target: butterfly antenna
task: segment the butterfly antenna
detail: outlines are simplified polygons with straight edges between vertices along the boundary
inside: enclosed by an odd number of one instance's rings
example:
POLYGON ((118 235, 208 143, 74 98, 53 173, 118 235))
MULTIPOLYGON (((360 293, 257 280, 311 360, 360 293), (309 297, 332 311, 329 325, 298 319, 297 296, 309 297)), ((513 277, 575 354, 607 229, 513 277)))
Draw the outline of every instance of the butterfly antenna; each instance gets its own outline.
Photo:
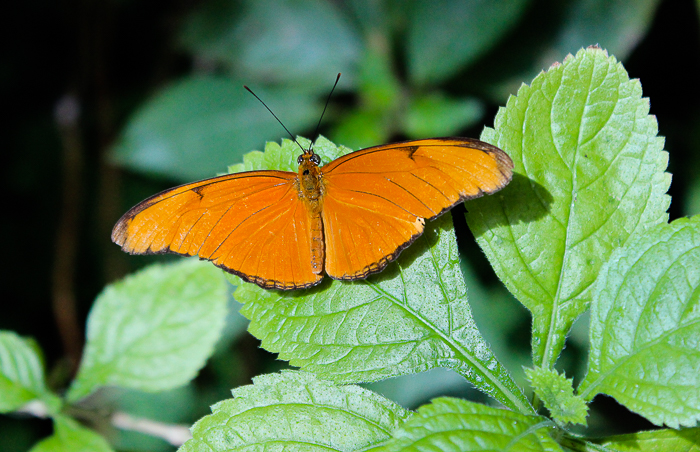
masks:
POLYGON ((244 85, 244 88, 252 94, 272 115, 280 124, 289 135, 293 141, 297 144, 304 153, 308 153, 307 152, 296 139, 286 127, 282 122, 266 104, 251 90, 248 86, 244 85))
MULTIPOLYGON (((341 73, 338 73, 336 80, 328 96, 322 113, 318 123, 315 131, 314 134, 315 137, 318 137, 318 132, 324 115, 334 90, 336 87, 341 76, 341 73)), ((312 145, 313 147, 313 142, 312 145)))

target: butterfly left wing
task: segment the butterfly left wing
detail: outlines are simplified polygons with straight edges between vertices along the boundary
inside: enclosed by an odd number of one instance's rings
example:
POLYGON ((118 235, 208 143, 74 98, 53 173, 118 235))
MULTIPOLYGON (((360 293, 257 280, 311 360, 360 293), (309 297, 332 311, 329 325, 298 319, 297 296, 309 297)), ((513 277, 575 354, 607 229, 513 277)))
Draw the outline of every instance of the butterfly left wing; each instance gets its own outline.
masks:
POLYGON ((189 256, 196 255, 265 288, 293 289, 313 286, 321 281, 322 275, 313 272, 311 266, 311 247, 309 215, 298 195, 295 173, 279 171, 256 171, 221 176, 167 190, 143 201, 127 212, 114 227, 111 239, 130 254, 149 254, 172 253, 189 256))
POLYGON ((436 138, 372 147, 351 153, 333 161, 323 167, 324 193, 322 213, 326 248, 326 273, 333 278, 349 280, 359 279, 380 271, 390 262, 397 258, 399 253, 423 233, 425 220, 434 219, 458 203, 500 190, 511 180, 513 164, 510 158, 501 150, 489 144, 469 138, 436 138))

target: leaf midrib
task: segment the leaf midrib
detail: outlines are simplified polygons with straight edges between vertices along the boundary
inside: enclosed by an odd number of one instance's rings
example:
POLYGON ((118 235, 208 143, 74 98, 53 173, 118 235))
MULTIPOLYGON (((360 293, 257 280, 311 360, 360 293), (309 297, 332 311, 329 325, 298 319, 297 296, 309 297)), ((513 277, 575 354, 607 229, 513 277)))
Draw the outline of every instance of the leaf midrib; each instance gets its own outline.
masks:
MULTIPOLYGON (((442 341, 450 347, 457 356, 461 356, 486 378, 496 390, 497 389, 507 400, 511 401, 512 405, 524 413, 532 412, 531 408, 520 401, 508 388, 504 386, 500 379, 493 375, 477 358, 472 356, 458 341, 445 334, 442 330, 409 307, 407 303, 403 303, 388 292, 384 291, 374 283, 368 282, 367 284, 380 295, 390 300, 396 305, 403 309, 427 329, 433 331, 442 341)), ((403 287, 405 288, 405 281, 403 277, 404 270, 400 267, 400 272, 402 276, 403 287)))

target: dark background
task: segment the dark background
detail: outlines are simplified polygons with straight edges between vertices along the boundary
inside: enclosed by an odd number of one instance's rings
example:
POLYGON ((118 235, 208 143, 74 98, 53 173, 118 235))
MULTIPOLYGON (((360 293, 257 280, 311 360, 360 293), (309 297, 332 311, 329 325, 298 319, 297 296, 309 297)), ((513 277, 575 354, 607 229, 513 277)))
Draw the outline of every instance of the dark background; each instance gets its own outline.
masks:
MULTIPOLYGON (((491 126, 498 107, 541 70, 582 48, 596 43, 621 60, 632 78, 639 78, 670 155, 669 170, 672 174, 670 219, 695 214, 700 206, 700 184, 694 174, 700 167, 700 118, 698 4, 688 0, 630 2, 523 0, 517 10, 495 7, 486 20, 470 20, 468 2, 317 1, 284 2, 190 1, 86 1, 18 2, 2 18, 2 62, 0 66, 0 100, 5 112, 2 122, 2 247, 6 261, 3 272, 0 328, 35 338, 45 353, 50 385, 57 389, 65 388, 79 360, 86 316, 95 297, 106 284, 153 261, 123 254, 109 239, 112 225, 132 204, 168 186, 222 172, 245 152, 287 136, 270 115, 240 86, 245 83, 255 89, 293 132, 312 138, 323 103, 337 72, 344 72, 320 131, 337 143, 359 148, 392 140, 450 134, 478 137, 484 125, 491 126), (224 135, 212 141, 210 129, 194 127, 188 142, 203 144, 182 150, 183 137, 176 134, 192 126, 192 116, 206 116, 231 112, 224 135), (185 153, 168 166, 155 165, 143 133, 167 143, 166 150, 185 153), (449 71, 438 72, 437 63, 420 62, 420 50, 436 46, 451 63, 449 71), (458 22, 444 27, 424 23, 441 18, 424 13, 426 7, 457 11, 458 22), (449 43, 487 41, 461 54, 435 39, 442 33, 449 43), (225 96, 211 94, 209 83, 220 83, 225 96)), ((208 405, 229 395, 229 389, 284 365, 258 349, 258 341, 245 334, 231 337, 194 384, 159 399, 116 393, 120 406, 145 411, 144 405, 162 404, 161 412, 191 406, 173 421, 189 424, 208 412, 208 405)), ((0 451, 26 450, 37 440, 51 433, 51 421, 0 416, 0 451)), ((601 395, 593 402, 598 412, 591 419, 591 431, 608 434, 652 427, 601 395)), ((510 330, 485 333, 504 336, 516 363, 527 364, 530 319, 513 300, 506 306, 510 330)), ((464 260, 479 269, 475 279, 486 287, 500 287, 460 218, 457 223, 464 260)), ((560 366, 580 378, 586 350, 574 332, 560 366)), ((124 450, 169 450, 162 442, 119 437, 116 445, 124 450)), ((464 396, 466 388, 445 382, 443 393, 464 396)))

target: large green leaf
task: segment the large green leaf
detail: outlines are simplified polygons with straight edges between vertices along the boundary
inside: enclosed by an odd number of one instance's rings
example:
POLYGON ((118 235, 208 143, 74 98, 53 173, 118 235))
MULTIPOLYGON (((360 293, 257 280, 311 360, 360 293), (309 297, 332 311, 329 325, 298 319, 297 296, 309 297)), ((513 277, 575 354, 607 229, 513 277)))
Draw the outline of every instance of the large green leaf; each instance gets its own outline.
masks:
MULTIPOLYGON (((239 160, 243 154, 257 147, 266 140, 278 138, 284 130, 262 105, 243 88, 243 82, 231 79, 209 77, 185 78, 165 88, 138 110, 129 120, 113 151, 113 158, 119 163, 134 170, 164 175, 184 182, 213 176, 225 169, 227 165, 239 160)), ((315 124, 320 113, 312 97, 287 91, 254 87, 255 91, 292 131, 300 131, 315 124)))
POLYGON ((84 427, 71 418, 64 416, 58 416, 54 418, 54 433, 49 437, 36 444, 29 452, 111 452, 112 449, 104 438, 95 432, 84 427))
POLYGON ((552 367, 563 347, 566 335, 576 317, 588 307, 596 277, 614 249, 624 244, 630 237, 666 220, 670 199, 666 194, 672 176, 665 172, 668 156, 663 150, 663 139, 657 136, 657 122, 649 113, 649 101, 642 97, 639 80, 630 80, 621 64, 598 48, 588 48, 535 78, 530 86, 524 85, 499 112, 495 120, 495 129, 486 129, 481 138, 504 149, 513 159, 516 173, 510 185, 497 195, 476 200, 469 204, 467 219, 480 245, 508 289, 533 313, 532 347, 535 364, 547 368, 552 367))
POLYGON ((406 42, 409 73, 414 82, 422 84, 439 82, 447 78, 494 46, 503 35, 514 25, 529 1, 523 0, 460 1, 448 0, 416 0, 407 3, 408 23, 407 38, 406 42))
POLYGON ((680 430, 666 429, 607 437, 595 442, 605 447, 607 451, 624 452, 700 452, 700 427, 680 430))
POLYGON ((0 414, 16 410, 32 400, 38 399, 42 400, 50 411, 56 411, 60 405, 59 399, 47 390, 44 379, 44 369, 43 362, 36 344, 32 340, 23 338, 11 331, 0 331, 0 414))
MULTIPOLYGON (((467 302, 467 289, 461 275, 457 246, 450 215, 446 214, 428 225, 423 236, 404 252, 399 260, 380 274, 363 281, 348 283, 327 280, 324 284, 311 290, 286 292, 265 290, 254 285, 241 283, 234 294, 235 299, 245 304, 240 311, 251 320, 249 331, 262 340, 263 347, 303 369, 315 372, 322 378, 344 383, 368 382, 399 375, 419 372, 438 367, 450 368, 460 373, 477 387, 511 408, 526 412, 532 408, 504 368, 493 355, 477 329, 467 302)), ((295 157, 298 153, 293 142, 285 141, 281 147, 271 144, 265 154, 255 152, 246 164, 235 169, 259 169, 267 161, 276 168, 289 169, 284 165, 274 165, 279 155, 295 157)), ((347 148, 336 148, 326 140, 319 140, 314 148, 327 163, 328 157, 347 152, 347 148)))
POLYGON ((286 84, 307 92, 327 92, 333 76, 339 72, 344 74, 342 84, 349 87, 355 78, 357 62, 360 56, 361 43, 349 20, 330 2, 319 0, 249 0, 241 2, 218 1, 205 3, 204 7, 190 17, 183 31, 181 39, 190 50, 202 57, 224 63, 231 73, 249 83, 256 80, 270 84, 286 84))
POLYGON ((374 452, 424 451, 458 452, 475 451, 558 451, 562 450, 547 432, 555 426, 550 422, 539 416, 525 415, 453 398, 436 398, 430 404, 424 406, 395 432, 392 439, 386 445, 371 449, 374 452))
POLYGON ((601 278, 594 295, 590 327, 591 347, 588 372, 579 389, 581 396, 590 400, 598 393, 605 393, 614 397, 621 403, 658 425, 665 424, 676 429, 679 425, 694 426, 700 418, 700 299, 700 215, 689 219, 679 219, 668 225, 661 225, 621 249, 601 272, 601 278))
POLYGON ((316 379, 311 374, 287 371, 280 374, 263 375, 253 379, 254 384, 237 388, 232 391, 234 398, 220 402, 212 407, 213 414, 205 417, 193 426, 193 438, 180 447, 179 452, 213 452, 237 450, 286 450, 351 451, 362 450, 386 440, 403 423, 410 413, 394 403, 368 390, 355 386, 337 386, 332 383, 316 379))
POLYGON ((161 391, 183 385, 193 378, 211 354, 220 335, 226 315, 227 297, 227 284, 221 271, 213 265, 193 259, 184 259, 173 265, 154 265, 106 288, 98 297, 88 319, 86 348, 79 372, 68 394, 68 399, 74 401, 86 396, 101 386, 110 385, 149 391, 161 391))

